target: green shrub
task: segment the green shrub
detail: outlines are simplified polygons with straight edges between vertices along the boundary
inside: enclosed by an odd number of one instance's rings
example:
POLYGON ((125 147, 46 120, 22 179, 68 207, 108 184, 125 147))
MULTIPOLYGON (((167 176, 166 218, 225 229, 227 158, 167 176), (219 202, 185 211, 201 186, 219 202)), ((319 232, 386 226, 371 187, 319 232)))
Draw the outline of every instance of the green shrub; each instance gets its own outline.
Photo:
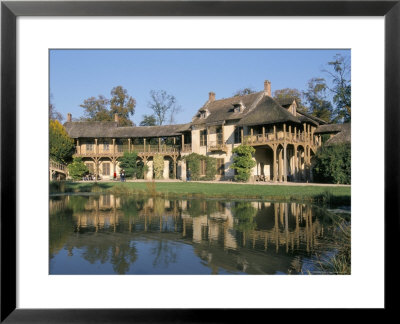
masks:
POLYGON ((351 183, 351 144, 335 144, 337 145, 323 146, 317 151, 317 153, 313 159, 313 174, 315 182, 328 183, 347 184, 351 183))
POLYGON ((123 156, 119 158, 120 165, 119 163, 120 168, 125 170, 125 174, 126 178, 131 178, 134 176, 138 177, 137 176, 138 169, 137 162, 137 153, 135 152, 130 153, 128 152, 124 152, 123 156))
POLYGON ((249 180, 251 170, 256 164, 252 157, 256 150, 251 146, 247 145, 241 145, 235 148, 231 151, 236 154, 233 159, 233 164, 229 167, 236 170, 235 181, 241 181, 245 182, 249 180))
POLYGON ((190 169, 191 180, 197 181, 200 180, 214 180, 217 172, 217 166, 216 159, 208 156, 204 156, 196 153, 192 153, 184 157, 187 163, 187 168, 190 169), (205 161, 205 165, 206 167, 205 171, 205 175, 201 175, 200 172, 201 161, 205 161))
POLYGON ((153 158, 153 167, 154 171, 155 179, 161 179, 163 178, 164 164, 164 159, 162 155, 160 154, 156 154, 153 158))
POLYGON ((72 163, 68 165, 68 169, 69 175, 70 176, 75 180, 77 180, 82 179, 82 178, 85 174, 89 172, 89 170, 87 166, 83 163, 82 158, 74 158, 73 162, 72 163))

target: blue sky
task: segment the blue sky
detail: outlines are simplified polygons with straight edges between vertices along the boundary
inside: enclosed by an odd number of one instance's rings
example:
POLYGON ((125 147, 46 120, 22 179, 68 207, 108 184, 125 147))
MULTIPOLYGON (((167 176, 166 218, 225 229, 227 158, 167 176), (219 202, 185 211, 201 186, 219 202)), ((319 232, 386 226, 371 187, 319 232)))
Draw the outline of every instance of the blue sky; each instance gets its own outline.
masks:
POLYGON ((308 81, 314 77, 325 77, 329 83, 328 75, 322 71, 337 53, 350 57, 350 50, 50 50, 50 88, 51 100, 55 107, 65 118, 69 111, 75 119, 83 116, 83 109, 79 105, 86 99, 92 96, 104 95, 109 99, 111 89, 118 85, 123 86, 136 101, 135 115, 131 118, 138 125, 143 115, 152 113, 148 106, 150 90, 164 90, 175 97, 182 110, 175 118, 177 123, 188 123, 195 113, 208 99, 208 94, 211 90, 216 93, 216 99, 230 97, 237 90, 248 87, 258 91, 263 89, 264 80, 271 80, 272 91, 285 88, 306 89, 308 81))

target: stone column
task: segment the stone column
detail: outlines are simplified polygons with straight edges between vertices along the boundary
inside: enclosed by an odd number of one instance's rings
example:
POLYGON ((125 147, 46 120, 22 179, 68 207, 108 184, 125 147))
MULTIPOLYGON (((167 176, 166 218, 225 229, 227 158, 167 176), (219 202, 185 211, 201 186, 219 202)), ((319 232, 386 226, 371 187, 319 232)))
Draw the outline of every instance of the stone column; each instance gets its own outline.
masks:
POLYGON ((163 179, 169 179, 169 162, 170 164, 169 160, 164 160, 164 166, 163 175, 163 179))
POLYGON ((153 161, 147 161, 148 170, 146 175, 146 179, 148 180, 152 180, 153 178, 153 161))
POLYGON ((177 177, 177 161, 175 156, 173 159, 173 175, 174 181, 177 177))
POLYGON ((276 152, 277 146, 275 145, 273 145, 273 181, 276 182, 277 180, 277 173, 276 156, 276 152))
POLYGON ((181 162, 181 179, 182 181, 186 181, 186 162, 187 161, 183 160, 181 162))

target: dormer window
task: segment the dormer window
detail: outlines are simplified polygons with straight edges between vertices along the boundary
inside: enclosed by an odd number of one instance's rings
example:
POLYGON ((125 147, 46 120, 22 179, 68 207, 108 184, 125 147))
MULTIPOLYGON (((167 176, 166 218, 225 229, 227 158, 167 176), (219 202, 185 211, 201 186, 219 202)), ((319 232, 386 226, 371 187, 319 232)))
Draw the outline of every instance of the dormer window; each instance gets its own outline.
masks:
POLYGON ((244 108, 245 108, 243 104, 241 103, 237 103, 233 104, 233 111, 234 113, 238 113, 243 112, 244 108))
POLYGON ((208 109, 201 109, 199 112, 199 117, 204 119, 208 117, 209 116, 209 112, 208 109))

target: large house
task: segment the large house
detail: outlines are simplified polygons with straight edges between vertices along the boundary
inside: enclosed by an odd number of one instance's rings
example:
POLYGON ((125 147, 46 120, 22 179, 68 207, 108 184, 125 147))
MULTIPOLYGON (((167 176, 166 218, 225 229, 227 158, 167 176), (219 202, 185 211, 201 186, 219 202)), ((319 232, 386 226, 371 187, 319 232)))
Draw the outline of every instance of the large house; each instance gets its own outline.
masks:
MULTIPOLYGON (((64 125, 70 137, 75 140, 76 148, 75 157, 81 157, 91 172, 105 179, 111 179, 115 171, 118 175, 120 171, 118 159, 125 152, 136 152, 144 164, 148 166, 144 179, 153 179, 153 157, 160 153, 164 158, 164 178, 186 179, 186 162, 181 158, 193 152, 216 158, 218 170, 217 179, 226 180, 234 178, 234 170, 229 168, 233 161, 233 149, 242 144, 252 145, 256 150, 254 157, 256 164, 252 171, 252 180, 271 181, 312 181, 311 160, 318 147, 322 145, 322 135, 326 133, 332 137, 327 141, 350 141, 350 125, 328 125, 322 120, 298 110, 296 100, 288 100, 279 102, 271 97, 271 82, 264 81, 264 91, 217 100, 214 92, 210 92, 208 100, 197 112, 190 123, 175 125, 138 127, 134 126, 119 126, 117 114, 114 122, 73 122, 71 114, 68 114, 67 121, 64 125)), ((205 174, 205 165, 200 167, 205 174)))

